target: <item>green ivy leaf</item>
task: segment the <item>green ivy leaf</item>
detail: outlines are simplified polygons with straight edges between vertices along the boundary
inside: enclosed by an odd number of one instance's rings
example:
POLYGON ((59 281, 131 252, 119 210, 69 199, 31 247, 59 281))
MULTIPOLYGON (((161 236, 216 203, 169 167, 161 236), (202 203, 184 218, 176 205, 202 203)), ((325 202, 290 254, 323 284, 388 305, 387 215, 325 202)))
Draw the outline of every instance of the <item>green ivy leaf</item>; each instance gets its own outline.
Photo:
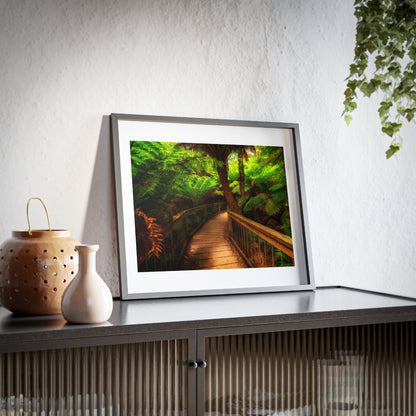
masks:
POLYGON ((389 148, 386 152, 386 159, 388 159, 390 158, 397 153, 400 149, 402 147, 400 143, 393 143, 395 144, 391 144, 389 148))
POLYGON ((344 117, 344 119, 347 125, 349 125, 352 120, 352 116, 350 114, 346 114, 344 117))
POLYGON ((416 111, 416 108, 411 108, 413 109, 407 109, 406 112, 405 118, 406 118, 408 122, 410 122, 414 119, 416 111))
POLYGON ((394 135, 394 134, 398 133, 402 125, 401 123, 393 122, 386 122, 384 126, 382 128, 383 133, 387 134, 388 136, 393 137, 394 135))

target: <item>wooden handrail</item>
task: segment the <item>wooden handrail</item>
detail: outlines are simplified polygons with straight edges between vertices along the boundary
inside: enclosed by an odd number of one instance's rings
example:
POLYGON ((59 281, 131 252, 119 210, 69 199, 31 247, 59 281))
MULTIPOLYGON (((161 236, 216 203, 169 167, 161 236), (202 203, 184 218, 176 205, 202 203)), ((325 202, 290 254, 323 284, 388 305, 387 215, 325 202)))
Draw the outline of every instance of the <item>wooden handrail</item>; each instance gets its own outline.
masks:
POLYGON ((258 223, 232 211, 228 211, 228 216, 239 224, 253 232, 276 248, 278 249, 292 258, 294 258, 293 247, 293 242, 292 238, 270 228, 258 223))
POLYGON ((207 208, 211 206, 225 205, 227 203, 223 202, 215 202, 217 203, 206 204, 195 207, 185 210, 174 216, 173 217, 174 222, 180 221, 180 219, 184 216, 191 214, 191 213, 199 211, 199 210, 207 208))
POLYGON ((173 222, 166 227, 163 231, 165 236, 167 236, 171 233, 174 228, 182 219, 195 212, 208 208, 212 206, 226 205, 226 202, 215 202, 217 203, 206 204, 191 208, 183 211, 174 216, 173 217, 173 222))

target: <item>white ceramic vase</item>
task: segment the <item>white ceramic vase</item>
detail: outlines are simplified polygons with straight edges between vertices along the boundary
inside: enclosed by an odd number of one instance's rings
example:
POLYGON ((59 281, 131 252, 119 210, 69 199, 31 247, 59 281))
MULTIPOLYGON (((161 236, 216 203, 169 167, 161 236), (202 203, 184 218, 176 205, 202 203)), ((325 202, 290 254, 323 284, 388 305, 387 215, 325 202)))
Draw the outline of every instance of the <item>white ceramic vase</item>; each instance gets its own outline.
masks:
POLYGON ((110 318, 113 307, 113 301, 111 293, 108 287, 96 271, 96 253, 99 249, 99 245, 92 245, 83 244, 75 246, 79 255, 79 268, 77 274, 65 291, 62 298, 62 313, 64 317, 68 322, 77 323, 101 323, 106 321, 110 318))

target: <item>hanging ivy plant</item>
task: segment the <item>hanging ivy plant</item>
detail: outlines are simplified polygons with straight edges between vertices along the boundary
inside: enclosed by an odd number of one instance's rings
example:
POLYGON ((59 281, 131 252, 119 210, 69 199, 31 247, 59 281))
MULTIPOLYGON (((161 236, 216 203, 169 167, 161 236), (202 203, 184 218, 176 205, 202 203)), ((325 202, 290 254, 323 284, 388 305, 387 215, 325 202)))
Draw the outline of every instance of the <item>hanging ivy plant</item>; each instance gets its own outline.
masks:
POLYGON ((357 100, 359 91, 367 97, 381 90, 382 96, 378 109, 382 130, 386 134, 392 139, 390 146, 386 153, 387 159, 394 155, 401 147, 402 138, 398 134, 406 119, 409 122, 414 120, 416 112, 416 0, 355 0, 355 15, 357 19, 356 32, 356 43, 353 63, 350 67, 350 72, 347 78, 347 87, 344 93, 345 97, 343 115, 348 125, 352 119, 351 112, 357 108, 357 100))

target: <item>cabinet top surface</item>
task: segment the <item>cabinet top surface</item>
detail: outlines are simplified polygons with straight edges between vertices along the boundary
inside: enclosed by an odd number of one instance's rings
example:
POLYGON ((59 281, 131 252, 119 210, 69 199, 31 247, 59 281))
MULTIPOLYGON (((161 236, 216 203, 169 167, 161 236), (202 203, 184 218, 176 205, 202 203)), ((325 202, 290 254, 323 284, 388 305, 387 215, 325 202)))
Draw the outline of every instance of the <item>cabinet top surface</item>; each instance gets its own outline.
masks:
POLYGON ((15 342, 19 339, 58 339, 123 334, 143 331, 148 332, 188 329, 200 329, 288 322, 337 320, 344 319, 364 319, 362 323, 370 323, 373 316, 375 322, 389 322, 391 317, 396 316, 398 321, 402 315, 405 320, 416 320, 416 300, 408 299, 345 288, 321 288, 311 291, 215 296, 142 300, 114 301, 113 314, 108 322, 97 325, 77 325, 67 323, 61 315, 41 316, 16 316, 0 306, 0 345, 10 342, 15 342))

